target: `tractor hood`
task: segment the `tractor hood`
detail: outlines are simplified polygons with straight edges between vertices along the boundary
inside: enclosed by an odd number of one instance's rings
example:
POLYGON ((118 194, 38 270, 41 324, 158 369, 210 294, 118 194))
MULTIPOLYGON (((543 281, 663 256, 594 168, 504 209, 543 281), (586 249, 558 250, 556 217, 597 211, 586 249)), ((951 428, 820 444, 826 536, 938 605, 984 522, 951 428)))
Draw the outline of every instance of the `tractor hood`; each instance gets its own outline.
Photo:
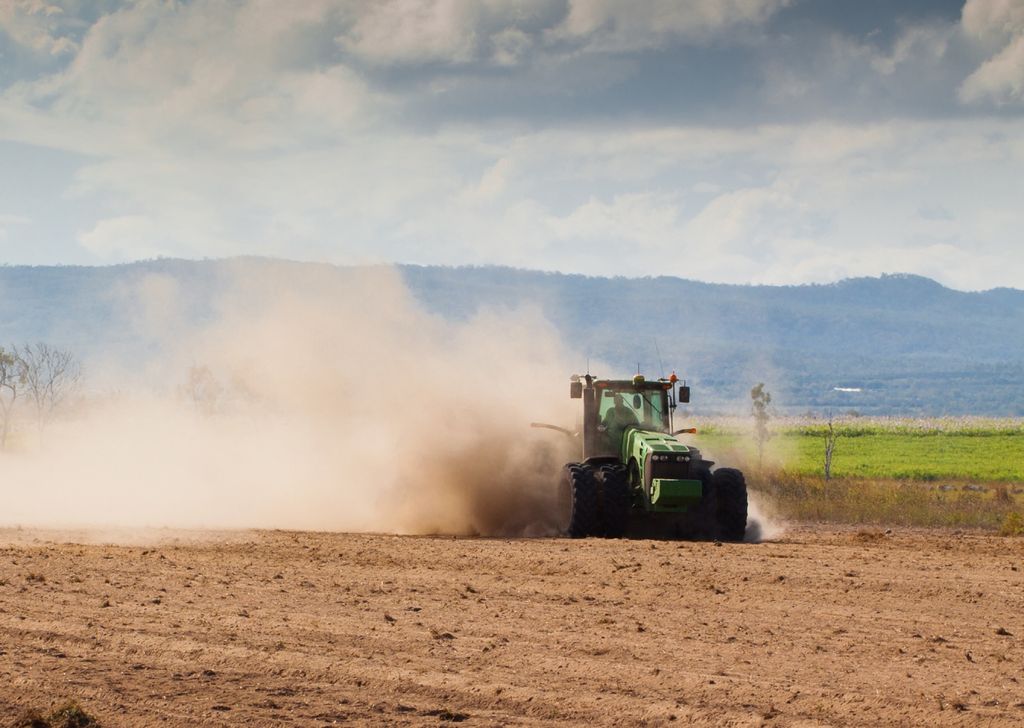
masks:
POLYGON ((690 448, 682 444, 673 436, 666 433, 636 428, 631 428, 624 435, 622 445, 622 461, 627 464, 631 458, 635 458, 638 463, 644 463, 648 453, 671 455, 682 455, 690 453, 690 448))

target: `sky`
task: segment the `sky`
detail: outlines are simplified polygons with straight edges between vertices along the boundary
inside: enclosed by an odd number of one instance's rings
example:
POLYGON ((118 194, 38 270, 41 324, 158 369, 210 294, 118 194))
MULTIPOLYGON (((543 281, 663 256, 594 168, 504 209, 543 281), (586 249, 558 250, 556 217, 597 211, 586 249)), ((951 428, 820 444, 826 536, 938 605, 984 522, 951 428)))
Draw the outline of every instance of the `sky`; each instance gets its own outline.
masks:
POLYGON ((337 263, 493 264, 596 275, 671 275, 714 282, 776 284, 826 283, 849 277, 904 272, 925 275, 962 291, 1024 284, 1024 0, 447 0, 180 0, 0 0, 0 264, 103 264, 158 257, 213 258, 258 255, 337 263))

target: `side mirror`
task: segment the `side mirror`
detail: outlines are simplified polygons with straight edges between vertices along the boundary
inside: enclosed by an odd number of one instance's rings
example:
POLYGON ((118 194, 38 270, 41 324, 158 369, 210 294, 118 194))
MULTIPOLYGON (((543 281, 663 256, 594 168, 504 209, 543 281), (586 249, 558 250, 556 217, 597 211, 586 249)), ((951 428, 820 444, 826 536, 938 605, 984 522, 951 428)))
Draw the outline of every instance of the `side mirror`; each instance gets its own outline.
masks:
POLYGON ((634 394, 632 398, 632 405, 634 409, 639 410, 642 405, 642 397, 638 394, 634 394))
POLYGON ((575 399, 582 398, 583 390, 583 385, 581 381, 570 382, 570 398, 575 399))
POLYGON ((689 386, 681 385, 678 389, 678 396, 677 398, 679 403, 690 403, 690 390, 689 386))

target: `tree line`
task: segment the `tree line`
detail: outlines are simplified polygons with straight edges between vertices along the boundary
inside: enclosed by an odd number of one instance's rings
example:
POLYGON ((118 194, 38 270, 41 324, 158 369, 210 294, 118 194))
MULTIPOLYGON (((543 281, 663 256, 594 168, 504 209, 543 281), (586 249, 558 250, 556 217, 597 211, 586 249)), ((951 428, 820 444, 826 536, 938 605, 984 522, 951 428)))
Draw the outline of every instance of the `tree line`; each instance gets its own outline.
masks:
POLYGON ((17 413, 24 407, 28 406, 37 427, 41 430, 78 389, 82 378, 81 363, 71 351, 40 342, 7 348, 0 346, 0 449, 5 448, 17 413))

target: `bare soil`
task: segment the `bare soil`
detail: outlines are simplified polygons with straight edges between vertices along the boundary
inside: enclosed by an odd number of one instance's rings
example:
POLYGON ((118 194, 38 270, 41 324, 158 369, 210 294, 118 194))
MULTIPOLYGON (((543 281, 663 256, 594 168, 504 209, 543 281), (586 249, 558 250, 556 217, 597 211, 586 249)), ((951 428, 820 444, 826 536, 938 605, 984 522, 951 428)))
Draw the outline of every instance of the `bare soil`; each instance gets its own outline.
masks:
POLYGON ((19 713, 73 699, 106 726, 179 725, 325 725, 339 723, 409 725, 514 725, 559 724, 624 725, 1024 725, 1024 540, 951 532, 794 528, 780 541, 755 545, 611 540, 495 540, 278 532, 211 535, 167 534, 142 546, 61 543, 82 534, 0 531, 0 725, 12 723, 19 713))

